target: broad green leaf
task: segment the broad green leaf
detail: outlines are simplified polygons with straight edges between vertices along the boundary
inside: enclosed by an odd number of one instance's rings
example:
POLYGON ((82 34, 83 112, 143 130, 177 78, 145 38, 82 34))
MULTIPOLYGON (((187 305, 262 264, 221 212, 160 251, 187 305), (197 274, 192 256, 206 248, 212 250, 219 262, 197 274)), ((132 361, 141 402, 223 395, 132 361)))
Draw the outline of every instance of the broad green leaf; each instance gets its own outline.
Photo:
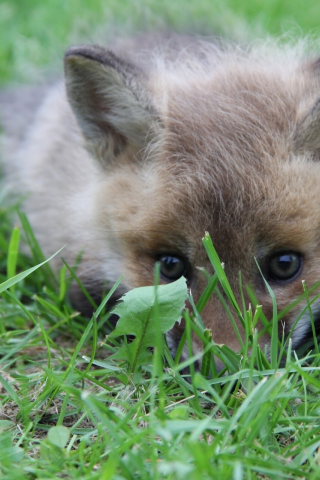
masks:
POLYGON ((0 420, 0 434, 3 431, 10 429, 12 429, 13 425, 13 422, 8 420, 0 420))
POLYGON ((69 441, 70 433, 68 428, 64 426, 55 426, 51 428, 50 427, 47 438, 50 443, 62 449, 66 446, 67 442, 69 441))
POLYGON ((119 351, 112 357, 127 360, 133 370, 137 367, 150 362, 151 353, 148 348, 156 346, 159 333, 163 334, 169 331, 173 327, 175 323, 180 321, 182 312, 187 298, 187 292, 186 279, 183 277, 172 283, 165 285, 143 287, 137 288, 127 293, 122 297, 122 301, 113 312, 120 317, 116 327, 109 337, 110 338, 126 335, 132 335, 136 338, 130 343, 124 344, 119 351))

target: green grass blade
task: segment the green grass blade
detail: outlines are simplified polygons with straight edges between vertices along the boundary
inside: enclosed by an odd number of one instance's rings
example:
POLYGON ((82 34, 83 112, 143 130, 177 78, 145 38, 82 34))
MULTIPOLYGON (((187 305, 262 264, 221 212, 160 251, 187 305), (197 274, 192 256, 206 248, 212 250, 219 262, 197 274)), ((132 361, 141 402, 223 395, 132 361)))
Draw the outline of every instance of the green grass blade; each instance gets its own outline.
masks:
MULTIPOLYGON (((9 247, 7 259, 7 273, 8 279, 9 279, 15 276, 16 272, 18 255, 19 251, 20 235, 20 229, 19 227, 15 227, 12 232, 9 244, 9 247)), ((14 289, 14 285, 10 288, 14 289)))
POLYGON ((256 264, 259 271, 261 275, 272 300, 273 311, 272 316, 272 326, 271 341, 270 352, 271 368, 276 369, 279 363, 278 356, 278 345, 279 341, 278 332, 278 324, 277 305, 275 296, 273 291, 264 277, 257 260, 256 259, 256 264))
POLYGON ((22 280, 42 266, 46 264, 59 253, 62 249, 62 248, 59 250, 54 254, 46 260, 39 264, 19 274, 18 274, 4 282, 0 284, 0 293, 1 293, 22 280))
MULTIPOLYGON (((19 218, 25 234, 27 242, 31 250, 32 255, 35 263, 41 262, 41 264, 45 265, 44 274, 47 282, 51 289, 55 289, 56 285, 56 280, 55 275, 52 270, 49 264, 45 261, 45 257, 37 240, 34 234, 31 226, 26 215, 22 212, 18 211, 19 218)), ((62 247, 55 255, 61 251, 65 247, 62 247)))
POLYGON ((228 299, 235 310, 240 321, 244 328, 245 324, 242 313, 237 303, 230 285, 225 273, 223 266, 213 245, 209 234, 207 232, 203 239, 203 244, 206 250, 208 256, 211 262, 215 272, 217 275, 225 293, 228 299))

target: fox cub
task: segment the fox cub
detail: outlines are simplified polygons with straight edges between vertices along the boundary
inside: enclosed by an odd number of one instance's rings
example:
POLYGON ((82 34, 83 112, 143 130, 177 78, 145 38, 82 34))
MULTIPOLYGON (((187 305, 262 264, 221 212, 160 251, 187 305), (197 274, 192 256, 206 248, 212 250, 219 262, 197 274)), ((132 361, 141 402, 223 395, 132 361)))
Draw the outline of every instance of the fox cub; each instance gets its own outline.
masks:
MULTIPOLYGON (((78 275, 90 293, 97 297, 124 273, 124 280, 117 293, 117 299, 130 288, 153 284, 155 262, 160 262, 162 283, 169 283, 185 275, 196 302, 207 283, 198 267, 211 268, 201 241, 204 231, 209 232, 233 289, 240 300, 238 271, 242 272, 242 282, 252 286, 267 318, 272 317, 272 301, 254 259, 275 293, 279 311, 303 294, 302 279, 309 288, 320 279, 320 62, 318 58, 305 58, 298 47, 257 46, 247 49, 189 37, 170 36, 171 38, 144 37, 117 44, 111 49, 87 45, 72 47, 65 54, 65 81, 46 88, 22 90, 14 94, 3 92, 1 96, 3 135, 3 159, 6 184, 17 194, 25 197, 24 206, 44 253, 49 256, 66 244, 62 255, 71 266, 82 251, 78 275)), ((229 319, 217 298, 213 297, 203 312, 204 324, 212 330, 214 341, 238 350, 239 344, 229 319)), ((311 338, 310 314, 305 310, 292 333, 293 348, 297 349, 311 338)), ((279 335, 288 334, 306 304, 300 302, 289 311, 279 324, 279 335)), ((178 324, 169 334, 169 343, 174 353, 184 327, 178 324)), ((87 307, 78 291, 74 288, 70 294, 76 306, 84 312, 87 307)), ((320 322, 320 300, 311 306, 315 323, 320 322)), ((268 348, 270 341, 268 334, 262 333, 259 344, 268 348)), ((55 268, 59 268, 60 260, 55 257, 55 268)), ((200 347, 194 339, 194 352, 200 347)))

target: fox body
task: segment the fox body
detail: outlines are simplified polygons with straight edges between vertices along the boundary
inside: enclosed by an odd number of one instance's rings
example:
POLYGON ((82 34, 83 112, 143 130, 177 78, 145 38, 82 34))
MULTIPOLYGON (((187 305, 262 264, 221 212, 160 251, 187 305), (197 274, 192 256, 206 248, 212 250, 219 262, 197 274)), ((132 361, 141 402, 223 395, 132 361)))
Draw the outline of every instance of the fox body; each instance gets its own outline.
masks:
MULTIPOLYGON (((124 273, 124 279, 117 293, 118 298, 128 289, 153 284, 155 262, 160 261, 161 282, 170 282, 184 274, 196 302, 205 287, 206 279, 197 266, 212 270, 202 244, 204 232, 209 232, 236 295, 240 300, 238 271, 242 273, 242 283, 252 286, 267 318, 272 317, 272 301, 256 263, 255 258, 275 294, 279 311, 303 294, 302 279, 309 288, 320 278, 320 63, 317 58, 304 58, 299 47, 260 46, 245 50, 200 39, 174 36, 169 39, 144 37, 117 45, 110 50, 94 46, 71 47, 65 54, 65 80, 41 91, 33 90, 15 95, 1 93, 5 182, 16 195, 25 195, 24 208, 45 255, 51 255, 64 245, 63 256, 71 266, 82 252, 77 273, 90 293, 98 297, 124 273)), ((203 311, 203 320, 206 327, 211 328, 214 341, 238 350, 239 344, 229 319, 218 299, 213 296, 203 311)), ((302 347, 312 335, 309 312, 303 313, 292 334, 294 348, 302 347)), ((279 325, 279 335, 288 334, 306 304, 300 302, 285 315, 279 325)), ((168 334, 169 345, 174 353, 183 330, 181 323, 168 334)), ((70 295, 79 309, 86 310, 81 296, 74 287, 70 295)), ((320 302, 314 302, 312 309, 315 322, 320 321, 320 302)), ((260 344, 268 347, 270 340, 267 332, 260 335, 260 344)), ((59 269, 60 259, 54 258, 54 266, 59 269)), ((193 351, 200 349, 195 338, 193 351)))

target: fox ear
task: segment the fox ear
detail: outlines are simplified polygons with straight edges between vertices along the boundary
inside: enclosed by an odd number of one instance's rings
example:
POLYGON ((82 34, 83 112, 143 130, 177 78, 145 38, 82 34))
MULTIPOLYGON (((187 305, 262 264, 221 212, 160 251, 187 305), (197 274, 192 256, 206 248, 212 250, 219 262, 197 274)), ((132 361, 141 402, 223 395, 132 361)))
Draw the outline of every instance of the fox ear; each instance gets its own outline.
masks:
POLYGON ((102 152, 107 149, 110 153, 110 146, 116 152, 128 142, 139 148, 143 147, 150 138, 155 115, 151 107, 143 97, 147 97, 143 87, 144 78, 138 68, 122 60, 110 51, 94 46, 71 47, 65 54, 65 72, 67 96, 85 137, 93 150, 101 156, 102 152))
POLYGON ((293 141, 294 151, 297 153, 303 153, 309 151, 314 151, 320 148, 320 97, 304 116, 297 124, 294 131, 293 137, 293 141))

